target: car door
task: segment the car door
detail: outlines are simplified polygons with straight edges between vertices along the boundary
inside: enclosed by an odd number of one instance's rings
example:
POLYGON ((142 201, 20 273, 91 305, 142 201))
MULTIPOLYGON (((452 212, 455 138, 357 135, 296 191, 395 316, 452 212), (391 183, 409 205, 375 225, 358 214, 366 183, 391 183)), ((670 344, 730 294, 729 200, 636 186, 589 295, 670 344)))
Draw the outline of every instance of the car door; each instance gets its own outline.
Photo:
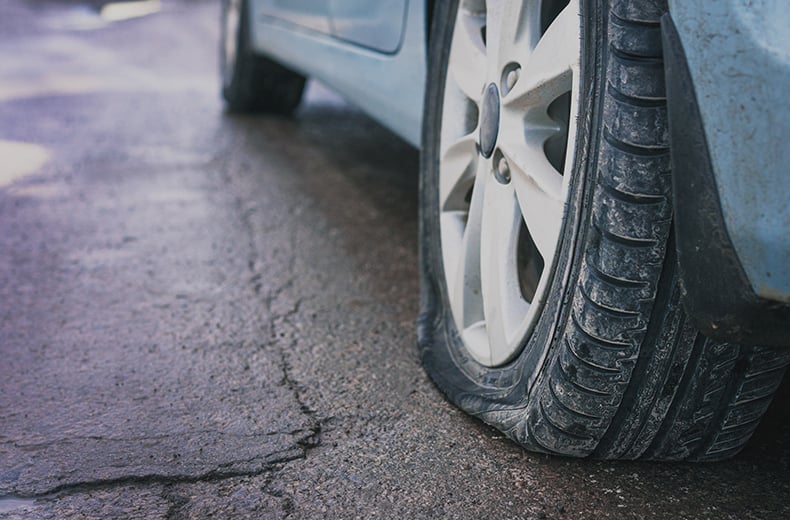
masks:
POLYGON ((331 26, 332 34, 339 39, 378 51, 386 53, 393 53, 397 51, 400 45, 404 29, 408 4, 408 0, 327 0, 331 17, 331 26))
POLYGON ((255 51, 277 61, 302 74, 325 83, 415 146, 420 145, 426 70, 426 0, 248 0, 254 11, 252 19, 252 43, 255 51))

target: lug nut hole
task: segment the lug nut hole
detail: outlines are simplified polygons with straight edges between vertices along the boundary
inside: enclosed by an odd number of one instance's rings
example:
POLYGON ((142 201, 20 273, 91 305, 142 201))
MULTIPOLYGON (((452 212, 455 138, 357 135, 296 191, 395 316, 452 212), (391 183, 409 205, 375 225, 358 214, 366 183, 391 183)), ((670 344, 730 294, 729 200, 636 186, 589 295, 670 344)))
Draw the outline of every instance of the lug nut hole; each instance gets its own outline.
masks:
POLYGON ((494 158, 494 166, 493 170, 496 180, 501 184, 506 185, 510 183, 511 177, 510 167, 505 157, 501 152, 497 151, 497 152, 494 158))

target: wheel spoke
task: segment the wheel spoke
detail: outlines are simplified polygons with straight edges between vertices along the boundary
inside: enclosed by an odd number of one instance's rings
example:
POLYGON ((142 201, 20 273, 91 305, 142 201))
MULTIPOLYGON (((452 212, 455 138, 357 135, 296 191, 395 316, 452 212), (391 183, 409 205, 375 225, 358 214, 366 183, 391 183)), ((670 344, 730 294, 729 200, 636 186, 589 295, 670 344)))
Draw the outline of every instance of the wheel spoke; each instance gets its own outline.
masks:
POLYGON ((485 18, 482 13, 476 13, 462 10, 460 7, 455 26, 448 64, 448 80, 452 80, 464 95, 475 103, 479 102, 485 84, 487 63, 486 56, 486 49, 482 34, 482 30, 485 24, 485 18))
POLYGON ((527 131, 523 131, 518 135, 510 135, 502 139, 499 147, 507 159, 510 166, 515 166, 520 176, 528 176, 537 187, 550 196, 557 199, 562 198, 562 176, 550 163, 544 151, 544 142, 556 132, 556 127, 545 127, 532 127, 527 131))
POLYGON ((551 263, 559 238, 564 216, 564 198, 562 177, 549 162, 544 154, 533 147, 524 147, 519 151, 528 152, 523 155, 509 155, 506 150, 503 150, 511 171, 512 181, 520 208, 528 229, 537 248, 546 263, 551 263))
POLYGON ((440 176, 439 197, 441 211, 453 211, 464 210, 468 206, 467 195, 473 185, 478 159, 478 154, 476 140, 476 135, 472 133, 464 136, 447 146, 441 153, 440 168, 440 176))
MULTIPOLYGON (((455 235, 456 240, 455 248, 444 240, 449 238, 450 228, 442 236, 444 250, 445 266, 454 265, 451 259, 455 259, 455 271, 447 273, 449 298, 452 311, 459 329, 463 334, 463 330, 483 320, 483 313, 480 280, 480 233, 484 208, 485 180, 485 175, 476 175, 474 187, 468 213, 460 220, 462 228, 462 238, 455 235)), ((478 168, 485 168, 484 161, 479 161, 478 168)), ((444 217, 446 222, 453 213, 447 213, 444 217)))
POLYGON ((503 15, 499 34, 498 53, 497 63, 500 71, 510 63, 522 64, 526 62, 529 55, 540 37, 540 2, 509 2, 505 8, 503 15))
POLYGON ((499 73, 498 70, 500 38, 498 37, 501 33, 506 2, 503 0, 486 0, 485 26, 486 30, 487 78, 490 82, 490 80, 497 77, 499 73))
POLYGON ((512 186, 491 182, 487 188, 485 196, 484 211, 481 224, 481 289, 486 327, 489 340, 490 362, 494 364, 505 362, 512 353, 516 351, 517 343, 521 340, 518 329, 525 319, 530 306, 522 297, 519 284, 517 264, 517 251, 518 237, 522 219, 521 212, 512 186))
POLYGON ((535 47, 521 64, 522 68, 519 80, 502 102, 508 107, 547 106, 560 95, 571 90, 574 71, 578 70, 580 55, 580 46, 578 38, 569 36, 579 34, 579 11, 578 0, 572 0, 568 5, 556 18, 541 37, 535 47))

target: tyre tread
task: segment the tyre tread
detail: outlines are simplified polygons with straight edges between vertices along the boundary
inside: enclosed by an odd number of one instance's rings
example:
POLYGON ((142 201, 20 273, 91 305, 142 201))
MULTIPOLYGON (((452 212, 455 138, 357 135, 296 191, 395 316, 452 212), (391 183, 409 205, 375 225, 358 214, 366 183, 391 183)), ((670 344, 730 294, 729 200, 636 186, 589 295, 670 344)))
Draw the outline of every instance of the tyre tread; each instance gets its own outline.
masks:
POLYGON ((604 144, 599 151, 602 166, 593 200, 592 234, 588 240, 588 259, 580 274, 566 335, 545 385, 539 392, 539 414, 551 428, 534 429, 528 436, 542 448, 559 454, 605 458, 634 458, 711 460, 731 455, 740 449, 753 432, 780 381, 785 369, 769 363, 758 374, 738 369, 753 350, 701 338, 689 325, 679 304, 679 289, 671 230, 671 192, 668 180, 668 163, 656 169, 655 164, 669 155, 660 37, 656 36, 658 18, 650 11, 662 2, 612 2, 608 80, 604 101, 605 116, 604 144), (624 161, 632 166, 641 162, 639 190, 611 180, 625 178, 617 171, 624 161), (637 43, 623 35, 632 34, 637 27, 645 37, 637 43), (648 7, 642 15, 630 20, 640 4, 648 7), (625 89, 622 80, 626 69, 630 84, 625 89), (591 291, 591 279, 598 285, 591 291), (617 298, 604 297, 616 292, 617 298))

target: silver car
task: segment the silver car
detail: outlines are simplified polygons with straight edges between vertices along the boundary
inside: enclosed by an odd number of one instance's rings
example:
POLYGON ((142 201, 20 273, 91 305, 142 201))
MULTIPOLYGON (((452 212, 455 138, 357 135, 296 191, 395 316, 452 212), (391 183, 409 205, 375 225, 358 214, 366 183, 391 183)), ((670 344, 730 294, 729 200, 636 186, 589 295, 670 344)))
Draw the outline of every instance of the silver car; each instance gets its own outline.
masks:
POLYGON ((607 459, 714 460, 735 455, 755 430, 790 362, 790 177, 785 172, 790 153, 783 140, 790 134, 790 12, 776 0, 723 0, 715 2, 655 0, 224 0, 222 11, 222 92, 230 111, 290 114, 298 106, 307 76, 326 83, 422 151, 420 191, 421 306, 417 333, 424 366, 439 388, 460 408, 492 425, 528 449, 561 455, 607 459))

